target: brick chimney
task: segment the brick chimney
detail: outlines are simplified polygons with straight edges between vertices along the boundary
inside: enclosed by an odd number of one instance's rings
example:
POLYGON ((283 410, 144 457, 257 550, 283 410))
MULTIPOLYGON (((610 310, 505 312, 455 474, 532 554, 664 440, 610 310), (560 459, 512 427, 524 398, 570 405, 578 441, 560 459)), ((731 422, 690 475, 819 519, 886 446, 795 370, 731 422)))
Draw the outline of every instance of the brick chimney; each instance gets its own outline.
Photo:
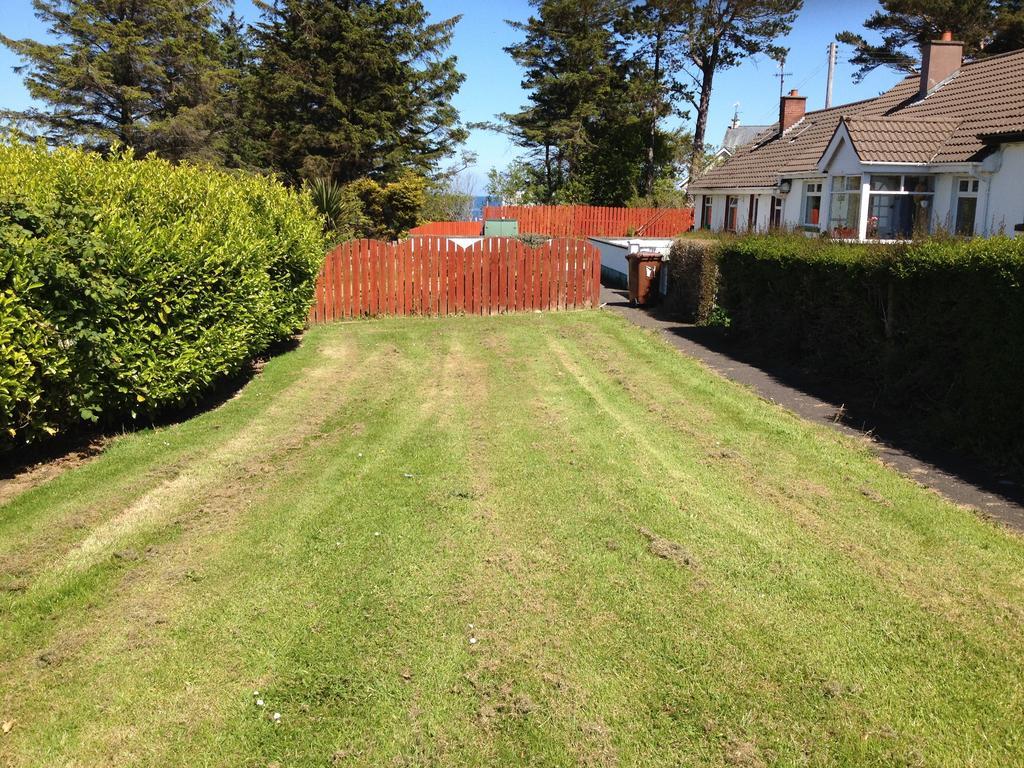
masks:
POLYGON ((963 59, 963 41, 954 41, 952 32, 943 32, 941 39, 930 42, 922 47, 922 58, 919 93, 923 97, 937 85, 960 69, 963 59))
POLYGON ((781 97, 780 102, 779 133, 783 132, 803 118, 806 110, 806 97, 799 95, 797 90, 794 89, 787 95, 781 97))

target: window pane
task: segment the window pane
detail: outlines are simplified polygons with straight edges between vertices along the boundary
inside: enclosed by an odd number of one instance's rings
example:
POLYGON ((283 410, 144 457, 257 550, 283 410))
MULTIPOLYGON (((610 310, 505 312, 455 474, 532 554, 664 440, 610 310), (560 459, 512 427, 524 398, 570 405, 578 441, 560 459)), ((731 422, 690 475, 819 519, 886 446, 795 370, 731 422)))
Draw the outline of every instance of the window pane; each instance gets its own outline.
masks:
POLYGON ((888 191, 900 191, 900 176, 896 175, 892 175, 880 176, 872 175, 870 181, 870 186, 871 190, 888 191))
POLYGON ((860 197, 859 193, 844 192, 832 194, 829 222, 829 229, 834 236, 843 238, 856 237, 858 233, 858 228, 860 197))
POLYGON ((835 176, 832 180, 832 193, 843 191, 859 191, 861 184, 861 176, 835 176))
POLYGON ((895 205, 898 198, 896 195, 873 195, 870 198, 868 218, 867 237, 873 239, 891 239, 895 237, 894 223, 895 217, 895 205))
POLYGON ((909 238, 917 234, 926 233, 929 229, 931 202, 931 195, 871 194, 869 203, 868 238, 889 239, 909 238))
POLYGON ((934 176, 906 176, 904 180, 904 191, 909 192, 930 193, 934 191, 934 176))
POLYGON ((977 207, 977 197, 960 197, 957 202, 955 230, 958 235, 969 236, 973 236, 975 232, 975 219, 977 207))
POLYGON ((820 221, 821 196, 816 194, 814 195, 808 195, 805 201, 804 223, 808 225, 818 226, 820 221))
POLYGON ((736 231, 737 227, 738 205, 738 198, 734 196, 728 196, 726 203, 726 215, 725 228, 729 231, 736 231))
POLYGON ((783 202, 781 197, 772 197, 771 207, 770 224, 771 228, 781 228, 782 224, 782 218, 783 202))

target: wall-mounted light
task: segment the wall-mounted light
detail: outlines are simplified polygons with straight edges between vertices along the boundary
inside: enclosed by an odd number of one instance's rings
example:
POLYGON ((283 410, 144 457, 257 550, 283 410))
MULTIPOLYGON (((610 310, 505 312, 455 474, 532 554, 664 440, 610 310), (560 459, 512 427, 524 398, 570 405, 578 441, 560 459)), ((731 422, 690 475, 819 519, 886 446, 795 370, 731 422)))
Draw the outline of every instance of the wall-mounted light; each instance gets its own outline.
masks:
POLYGON ((783 179, 779 181, 777 186, 778 192, 783 195, 787 194, 791 191, 792 187, 792 181, 788 179, 783 179))

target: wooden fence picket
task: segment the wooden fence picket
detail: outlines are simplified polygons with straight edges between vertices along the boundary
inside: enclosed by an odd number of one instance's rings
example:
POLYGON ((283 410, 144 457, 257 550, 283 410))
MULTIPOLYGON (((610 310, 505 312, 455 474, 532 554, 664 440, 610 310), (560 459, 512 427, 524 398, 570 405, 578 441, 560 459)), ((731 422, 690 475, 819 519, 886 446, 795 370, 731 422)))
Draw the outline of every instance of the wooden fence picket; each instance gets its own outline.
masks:
POLYGON ((484 271, 483 267, 486 256, 486 252, 480 249, 470 249, 473 256, 473 314, 483 314, 484 276, 484 271))
POLYGON ((318 281, 316 291, 320 307, 318 314, 322 316, 322 321, 330 321, 334 319, 332 309, 332 294, 331 287, 333 283, 335 267, 334 261, 329 254, 324 265, 323 279, 318 281))
POLYGON ((417 280, 416 289, 418 296, 417 311, 422 314, 430 314, 430 285, 429 276, 431 253, 431 240, 427 238, 420 241, 416 254, 417 258, 417 280))

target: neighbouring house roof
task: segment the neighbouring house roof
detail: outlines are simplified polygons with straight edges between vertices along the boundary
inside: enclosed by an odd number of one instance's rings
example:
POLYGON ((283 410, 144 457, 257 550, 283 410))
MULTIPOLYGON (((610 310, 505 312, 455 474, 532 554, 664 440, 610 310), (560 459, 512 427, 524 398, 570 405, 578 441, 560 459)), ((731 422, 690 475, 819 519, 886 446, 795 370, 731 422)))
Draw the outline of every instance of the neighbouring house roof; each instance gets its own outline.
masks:
POLYGON ((689 185, 691 189, 774 187, 782 177, 817 173, 819 160, 843 119, 861 159, 867 162, 914 163, 947 163, 980 161, 1003 136, 1007 140, 1024 131, 1024 49, 964 64, 955 74, 921 98, 919 94, 919 77, 913 74, 877 98, 808 113, 780 136, 776 126, 689 185))
POLYGON ((724 152, 730 155, 734 154, 736 150, 751 143, 761 134, 768 130, 773 128, 773 126, 763 125, 740 125, 727 127, 719 153, 724 152))

